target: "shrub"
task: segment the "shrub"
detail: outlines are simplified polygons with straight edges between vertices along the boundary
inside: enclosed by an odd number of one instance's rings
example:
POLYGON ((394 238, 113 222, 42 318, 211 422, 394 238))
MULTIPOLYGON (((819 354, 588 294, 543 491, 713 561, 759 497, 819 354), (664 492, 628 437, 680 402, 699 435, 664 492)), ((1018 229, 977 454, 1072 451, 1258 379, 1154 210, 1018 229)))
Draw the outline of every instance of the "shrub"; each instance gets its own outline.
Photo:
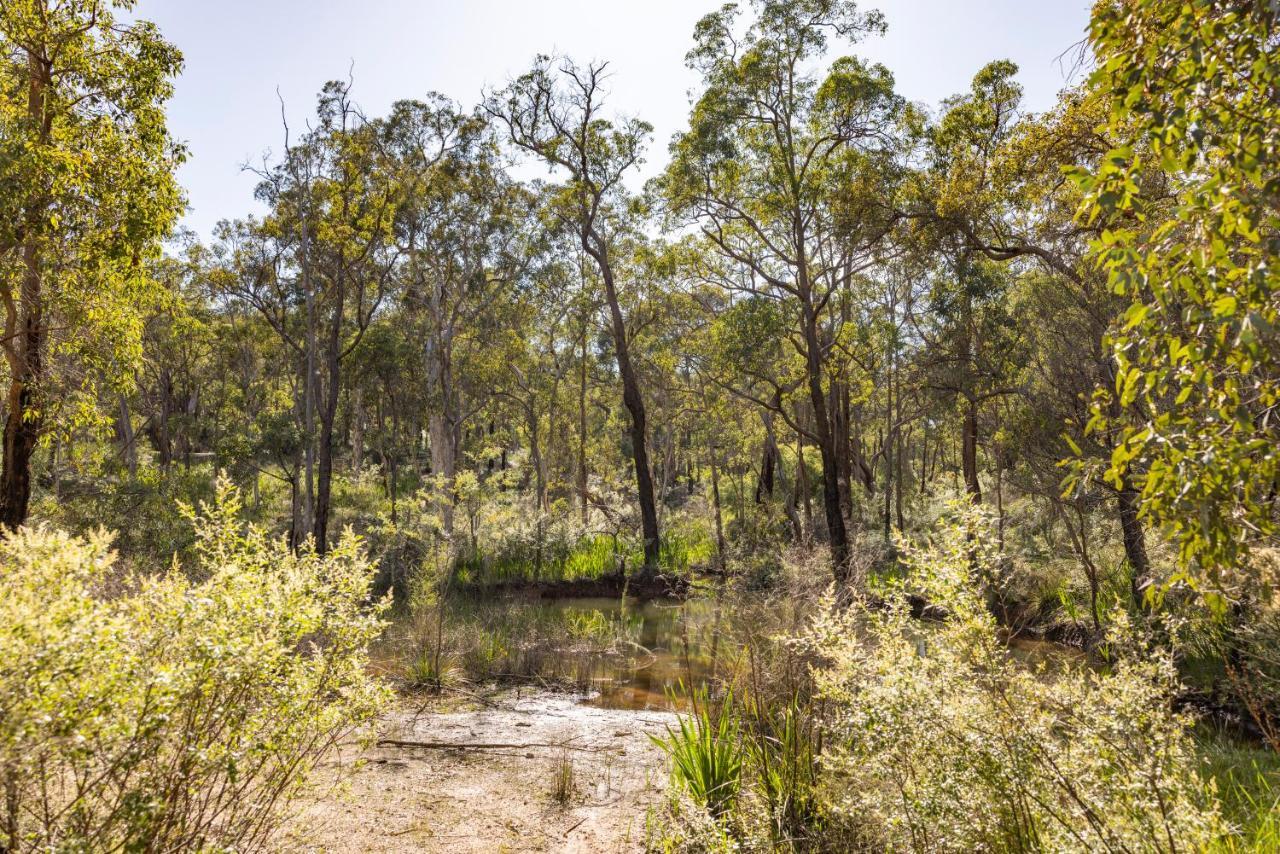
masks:
POLYGON ((938 542, 922 547, 902 546, 907 583, 949 613, 945 623, 925 625, 912 621, 903 586, 890 589, 883 602, 857 601, 848 609, 828 608, 803 641, 825 660, 815 673, 818 689, 836 708, 833 733, 823 757, 829 811, 890 850, 943 851, 1200 850, 1222 833, 1217 800, 1195 771, 1196 755, 1187 720, 1168 710, 1176 682, 1170 653, 1145 641, 1117 614, 1109 644, 1115 656, 1106 670, 1081 667, 1051 674, 1017 663, 1004 646, 978 580, 996 566, 987 520, 966 508, 955 523, 941 527, 938 542))
POLYGON ((305 773, 334 742, 376 714, 385 690, 367 674, 365 649, 382 628, 383 604, 367 601, 372 569, 350 533, 325 557, 308 551, 296 554, 255 528, 241 528, 238 498, 224 482, 213 505, 188 514, 195 528, 197 564, 185 575, 176 564, 160 577, 127 576, 117 570, 106 532, 77 537, 45 529, 25 529, 0 540, 0 779, 4 783, 3 828, 10 850, 252 850, 264 847, 305 773))

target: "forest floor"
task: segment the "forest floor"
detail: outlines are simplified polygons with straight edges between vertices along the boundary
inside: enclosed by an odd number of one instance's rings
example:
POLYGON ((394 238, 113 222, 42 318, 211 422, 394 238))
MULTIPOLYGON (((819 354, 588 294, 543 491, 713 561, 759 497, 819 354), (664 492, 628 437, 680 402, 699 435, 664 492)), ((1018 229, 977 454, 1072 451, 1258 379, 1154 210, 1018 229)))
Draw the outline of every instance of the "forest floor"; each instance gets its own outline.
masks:
POLYGON ((620 852, 644 850, 649 818, 662 801, 667 779, 665 756, 648 736, 662 734, 675 717, 665 712, 597 709, 580 704, 573 695, 525 688, 462 703, 444 701, 426 704, 406 697, 378 725, 379 745, 364 750, 347 745, 317 769, 313 783, 278 846, 289 852, 620 852), (567 796, 556 797, 556 780, 563 774, 568 777, 567 796), (387 740, 432 744, 428 748, 386 744, 387 740))

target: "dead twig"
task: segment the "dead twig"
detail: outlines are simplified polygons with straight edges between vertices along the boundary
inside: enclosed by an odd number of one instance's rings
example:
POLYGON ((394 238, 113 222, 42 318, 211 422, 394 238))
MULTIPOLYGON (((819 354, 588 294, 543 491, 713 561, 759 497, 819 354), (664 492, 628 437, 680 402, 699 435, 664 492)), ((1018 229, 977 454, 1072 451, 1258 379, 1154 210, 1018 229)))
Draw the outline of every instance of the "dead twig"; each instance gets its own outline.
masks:
POLYGON ((607 748, 582 747, 561 743, 491 743, 414 741, 394 739, 381 739, 376 742, 378 747, 392 747, 447 750, 452 749, 482 750, 495 749, 515 749, 544 748, 573 750, 585 752, 608 752, 607 748))

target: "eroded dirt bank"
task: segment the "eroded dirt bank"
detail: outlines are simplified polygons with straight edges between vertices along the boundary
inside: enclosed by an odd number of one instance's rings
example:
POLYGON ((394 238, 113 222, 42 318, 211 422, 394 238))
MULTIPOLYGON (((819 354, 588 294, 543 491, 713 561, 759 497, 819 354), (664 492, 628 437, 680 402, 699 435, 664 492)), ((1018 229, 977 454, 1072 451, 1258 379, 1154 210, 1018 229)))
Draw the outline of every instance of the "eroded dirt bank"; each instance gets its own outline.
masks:
POLYGON ((365 751, 349 746, 319 768, 312 790, 281 838, 281 849, 294 852, 498 852, 502 851, 615 852, 644 850, 647 816, 661 801, 667 780, 665 757, 647 736, 661 734, 675 717, 667 712, 598 709, 579 704, 574 696, 526 689, 451 708, 423 708, 407 699, 382 720, 378 733, 384 744, 365 751), (556 780, 568 764, 572 790, 562 804, 556 796, 556 780), (403 743, 425 743, 433 747, 412 747, 403 743))

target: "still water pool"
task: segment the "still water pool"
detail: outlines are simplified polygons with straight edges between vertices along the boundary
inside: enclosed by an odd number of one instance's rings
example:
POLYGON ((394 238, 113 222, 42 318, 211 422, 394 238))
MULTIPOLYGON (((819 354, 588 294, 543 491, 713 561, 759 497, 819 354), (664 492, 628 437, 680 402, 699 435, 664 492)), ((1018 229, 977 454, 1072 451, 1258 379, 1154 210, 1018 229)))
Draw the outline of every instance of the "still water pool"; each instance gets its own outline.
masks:
MULTIPOLYGON (((607 709, 683 709, 689 691, 748 668, 746 640, 798 633, 805 623, 804 616, 786 600, 701 597, 685 601, 596 598, 545 599, 517 597, 491 598, 460 597, 445 606, 445 662, 476 682, 511 680, 539 682, 576 691, 581 703, 607 709)), ((1011 653, 1032 665, 1046 660, 1052 665, 1079 658, 1079 654, 1050 644, 1016 640, 1010 643, 1011 653)), ((435 636, 430 618, 414 632, 411 619, 388 641, 402 662, 422 647, 421 638, 435 636)), ((930 624, 920 623, 922 651, 926 648, 930 624)))

